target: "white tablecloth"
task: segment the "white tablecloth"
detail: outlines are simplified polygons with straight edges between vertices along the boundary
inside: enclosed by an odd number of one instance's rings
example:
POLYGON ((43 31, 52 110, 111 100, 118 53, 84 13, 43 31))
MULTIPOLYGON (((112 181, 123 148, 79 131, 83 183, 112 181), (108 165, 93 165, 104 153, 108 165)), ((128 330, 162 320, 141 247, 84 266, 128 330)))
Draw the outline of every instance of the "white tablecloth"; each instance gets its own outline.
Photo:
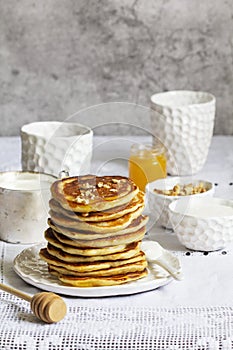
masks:
MULTIPOLYGON (((173 281, 164 287, 148 292, 127 296, 85 299, 64 297, 68 307, 68 314, 59 324, 47 325, 43 324, 31 314, 28 303, 1 291, 0 318, 0 349, 50 349, 141 349, 233 349, 233 275, 232 271, 233 255, 233 247, 228 247, 223 251, 213 252, 206 255, 200 252, 191 252, 180 245, 174 234, 154 226, 149 233, 150 239, 156 240, 165 248, 174 252, 180 258, 185 278, 182 282, 173 281)), ((214 136, 207 162, 203 169, 196 177, 209 180, 216 184, 216 191, 215 196, 233 199, 233 137, 214 136)), ((140 140, 145 141, 145 138, 135 137, 96 137, 95 142, 92 172, 102 174, 113 174, 128 175, 127 162, 130 142, 140 140)), ((1 268, 1 281, 12 286, 20 289, 32 295, 39 290, 27 284, 16 275, 12 268, 13 259, 25 246, 0 242, 1 268)), ((0 138, 0 171, 21 169, 20 160, 20 138, 0 138)))

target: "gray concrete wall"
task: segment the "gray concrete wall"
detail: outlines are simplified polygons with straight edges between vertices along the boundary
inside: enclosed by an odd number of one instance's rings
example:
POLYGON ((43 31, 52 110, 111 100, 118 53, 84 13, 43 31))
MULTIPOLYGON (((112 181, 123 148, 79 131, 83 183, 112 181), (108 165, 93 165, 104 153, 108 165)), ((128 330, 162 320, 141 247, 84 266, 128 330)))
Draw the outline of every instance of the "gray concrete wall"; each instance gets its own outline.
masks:
MULTIPOLYGON (((213 93, 217 99, 217 110, 215 134, 233 134, 233 0, 156 0, 98 0, 33 0, 0 0, 0 135, 17 135, 21 126, 28 122, 38 120, 63 120, 80 109, 104 102, 122 101, 141 104, 147 107, 150 95, 156 92, 175 89, 205 90, 213 93)), ((129 122, 142 122, 139 116, 132 114, 129 118, 129 122)), ((84 121, 91 126, 93 117, 85 113, 84 121)), ((142 124, 149 127, 149 118, 145 117, 142 124)), ((108 132, 104 128, 100 128, 101 133, 108 132)), ((107 118, 103 110, 103 121, 107 118)))

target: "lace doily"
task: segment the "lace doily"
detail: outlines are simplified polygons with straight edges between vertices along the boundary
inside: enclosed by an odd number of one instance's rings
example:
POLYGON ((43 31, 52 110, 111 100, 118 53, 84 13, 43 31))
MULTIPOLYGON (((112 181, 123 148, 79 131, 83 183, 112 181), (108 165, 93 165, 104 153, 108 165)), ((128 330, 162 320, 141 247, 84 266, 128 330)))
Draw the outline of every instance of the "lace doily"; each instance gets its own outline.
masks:
POLYGON ((100 308, 85 306, 80 307, 70 306, 66 317, 57 324, 44 325, 30 313, 29 306, 23 302, 19 302, 13 297, 3 293, 1 297, 2 301, 0 305, 0 348, 6 350, 22 350, 26 349, 35 350, 59 350, 63 349, 78 350, 113 350, 117 349, 126 350, 160 350, 164 349, 169 350, 187 349, 192 350, 231 350, 233 346, 233 308, 176 308, 172 309, 160 308, 108 307, 100 308))

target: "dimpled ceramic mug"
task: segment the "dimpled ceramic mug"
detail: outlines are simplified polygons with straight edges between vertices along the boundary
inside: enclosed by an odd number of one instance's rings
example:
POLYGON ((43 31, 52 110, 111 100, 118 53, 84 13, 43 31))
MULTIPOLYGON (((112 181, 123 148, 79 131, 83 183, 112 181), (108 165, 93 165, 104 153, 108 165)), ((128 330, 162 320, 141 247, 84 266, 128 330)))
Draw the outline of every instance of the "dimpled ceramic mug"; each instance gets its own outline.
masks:
POLYGON ((21 129, 22 157, 21 160, 23 170, 37 171, 51 174, 58 176, 61 171, 65 171, 70 175, 77 175, 89 173, 92 154, 93 131, 89 128, 83 125, 75 123, 47 121, 49 122, 37 122, 24 125, 21 129))
POLYGON ((163 143, 167 150, 167 170, 170 175, 191 175, 199 172, 202 168, 207 158, 210 144, 212 139, 215 115, 215 97, 210 93, 198 91, 183 91, 179 90, 155 94, 151 96, 151 122, 153 135, 163 143))

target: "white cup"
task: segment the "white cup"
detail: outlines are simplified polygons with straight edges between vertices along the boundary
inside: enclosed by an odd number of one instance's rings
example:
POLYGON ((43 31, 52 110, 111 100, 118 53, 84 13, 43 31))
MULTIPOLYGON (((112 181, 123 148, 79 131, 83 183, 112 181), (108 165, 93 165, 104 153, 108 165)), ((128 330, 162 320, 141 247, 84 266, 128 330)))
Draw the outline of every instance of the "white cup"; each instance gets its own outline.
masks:
POLYGON ((167 170, 170 175, 191 175, 199 172, 202 168, 207 158, 210 145, 213 133, 215 114, 215 97, 210 93, 198 91, 183 91, 172 91, 155 94, 151 96, 151 122, 153 135, 163 143, 167 150, 167 170))
POLYGON ((63 171, 66 171, 70 176, 89 173, 90 171, 92 153, 93 131, 86 126, 75 123, 48 121, 46 122, 36 122, 24 125, 21 129, 22 157, 21 156, 22 169, 25 171, 35 171, 47 173, 57 176, 63 171))
POLYGON ((50 186, 56 179, 56 177, 46 174, 40 173, 13 171, 0 173, 0 239, 12 243, 30 244, 44 241, 44 232, 47 226, 48 210, 48 203, 50 196, 50 186))

